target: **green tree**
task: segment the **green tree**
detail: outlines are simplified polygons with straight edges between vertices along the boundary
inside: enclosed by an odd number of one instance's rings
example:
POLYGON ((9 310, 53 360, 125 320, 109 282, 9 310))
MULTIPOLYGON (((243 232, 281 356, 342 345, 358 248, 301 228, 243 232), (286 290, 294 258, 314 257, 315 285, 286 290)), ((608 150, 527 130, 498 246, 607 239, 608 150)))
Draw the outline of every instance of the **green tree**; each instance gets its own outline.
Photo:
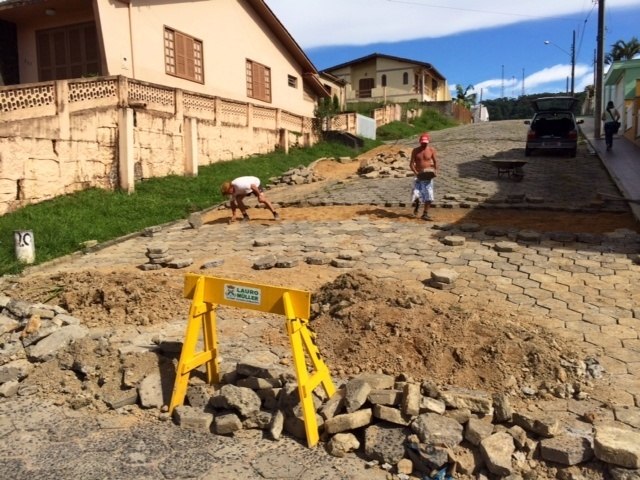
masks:
POLYGON ((337 94, 334 94, 332 100, 332 104, 334 112, 340 112, 340 102, 338 97, 337 94))
MULTIPOLYGON (((566 93, 539 93, 537 94, 527 95, 516 98, 500 98, 483 100, 483 105, 487 108, 491 121, 514 119, 530 119, 534 113, 532 106, 532 101, 540 97, 561 96, 566 96, 566 93)), ((575 115, 579 113, 579 106, 584 102, 587 95, 587 90, 575 93, 577 100, 575 115)))
POLYGON ((633 59, 636 56, 640 55, 640 42, 637 37, 634 36, 627 42, 620 40, 611 45, 611 51, 605 55, 605 63, 610 64, 616 61, 624 61, 633 59))
POLYGON ((330 118, 340 112, 339 100, 335 94, 334 97, 325 97, 319 100, 314 112, 317 121, 316 126, 320 131, 329 130, 330 118))
POLYGON ((473 90, 474 86, 469 84, 465 89, 458 83, 455 88, 456 88, 456 98, 453 100, 457 103, 464 106, 468 109, 473 105, 475 105, 477 97, 477 93, 469 93, 470 90, 473 90))

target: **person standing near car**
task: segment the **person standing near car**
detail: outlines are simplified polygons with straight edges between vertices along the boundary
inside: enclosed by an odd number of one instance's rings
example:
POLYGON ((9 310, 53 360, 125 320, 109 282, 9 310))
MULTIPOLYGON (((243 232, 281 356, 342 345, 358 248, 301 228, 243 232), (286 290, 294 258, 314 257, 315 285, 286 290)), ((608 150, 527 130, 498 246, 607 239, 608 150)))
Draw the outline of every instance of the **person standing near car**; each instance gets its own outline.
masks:
POLYGON ((230 181, 225 181, 221 186, 221 191, 222 195, 229 196, 232 215, 229 223, 234 222, 236 215, 236 210, 239 209, 243 217, 242 221, 249 221, 247 210, 243 200, 246 196, 255 195, 259 203, 264 204, 270 211, 273 215, 274 219, 278 220, 279 216, 271 203, 266 197, 260 183, 260 178, 253 176, 243 176, 230 181))
POLYGON ((604 123, 605 138, 606 146, 607 151, 612 150, 613 136, 618 131, 619 125, 620 114, 614 106, 613 102, 609 101, 607 104, 606 109, 602 114, 602 118, 601 118, 604 123))
POLYGON ((437 175, 438 165, 437 155, 436 150, 429 146, 430 141, 430 137, 428 133, 422 133, 419 138, 420 145, 412 150, 410 162, 410 168, 416 176, 414 180, 412 191, 412 203, 414 207, 413 213, 417 216, 421 203, 425 204, 421 219, 428 221, 432 220, 428 212, 431 205, 434 199, 434 179, 437 175))

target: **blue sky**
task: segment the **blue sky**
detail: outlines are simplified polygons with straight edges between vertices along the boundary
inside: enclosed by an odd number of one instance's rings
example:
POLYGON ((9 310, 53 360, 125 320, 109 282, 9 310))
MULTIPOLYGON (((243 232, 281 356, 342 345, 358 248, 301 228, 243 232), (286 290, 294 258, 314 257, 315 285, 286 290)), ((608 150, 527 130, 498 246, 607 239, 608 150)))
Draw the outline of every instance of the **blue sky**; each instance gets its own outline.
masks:
MULTIPOLYGON (((576 31, 575 91, 581 91, 594 81, 593 65, 596 46, 598 5, 592 0, 492 0, 367 0, 265 0, 270 7, 304 50, 316 67, 320 70, 376 52, 431 63, 447 80, 452 90, 456 84, 473 85, 478 98, 515 97, 524 94, 566 91, 571 69, 572 31, 576 31)), ((605 0, 605 54, 615 41, 640 37, 640 0, 605 0)))

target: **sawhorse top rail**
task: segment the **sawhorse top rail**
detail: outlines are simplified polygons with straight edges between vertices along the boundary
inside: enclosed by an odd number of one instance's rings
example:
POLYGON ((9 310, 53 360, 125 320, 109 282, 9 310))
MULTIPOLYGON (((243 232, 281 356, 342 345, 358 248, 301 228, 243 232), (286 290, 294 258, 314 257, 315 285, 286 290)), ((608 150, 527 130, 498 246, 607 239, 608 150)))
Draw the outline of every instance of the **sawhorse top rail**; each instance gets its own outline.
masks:
POLYGON ((199 279, 204 279, 203 302, 207 303, 254 310, 282 315, 286 315, 283 294, 288 293, 292 304, 294 317, 308 319, 310 315, 310 292, 280 287, 228 279, 191 274, 185 275, 184 292, 185 298, 193 299, 196 286, 199 279))

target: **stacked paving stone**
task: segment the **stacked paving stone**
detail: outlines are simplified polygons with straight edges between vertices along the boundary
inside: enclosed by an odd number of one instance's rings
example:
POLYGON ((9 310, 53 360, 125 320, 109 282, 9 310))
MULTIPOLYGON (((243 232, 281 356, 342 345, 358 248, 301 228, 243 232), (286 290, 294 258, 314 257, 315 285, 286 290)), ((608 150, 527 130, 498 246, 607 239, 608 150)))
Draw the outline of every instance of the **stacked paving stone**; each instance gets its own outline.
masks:
POLYGON ((310 167, 301 166, 288 170, 279 177, 273 177, 269 179, 269 185, 274 187, 284 185, 298 185, 307 184, 323 180, 323 178, 314 173, 313 169, 310 167))
MULTIPOLYGON (((328 454, 340 457, 355 452, 369 462, 400 475, 431 475, 444 468, 454 475, 467 475, 476 478, 531 478, 537 468, 552 465, 564 467, 602 461, 613 479, 640 478, 640 431, 620 424, 593 425, 584 421, 581 428, 568 428, 561 423, 558 415, 539 411, 515 411, 506 395, 455 388, 442 389, 428 382, 419 383, 408 377, 365 373, 343 383, 330 399, 314 396, 317 422, 328 454)), ((307 439, 294 376, 280 366, 273 366, 279 359, 268 351, 248 356, 223 375, 223 384, 215 388, 193 379, 187 393, 187 404, 175 409, 174 419, 181 427, 226 435, 245 429, 263 429, 272 440, 278 440, 284 431, 303 441, 307 439)))
POLYGON ((139 268, 146 271, 160 269, 173 260, 173 258, 170 254, 168 245, 164 243, 156 243, 148 246, 145 255, 149 259, 147 263, 143 264, 139 268))
POLYGON ((454 270, 446 268, 441 268, 443 269, 438 269, 431 272, 431 277, 424 283, 427 285, 434 288, 441 290, 450 290, 454 288, 455 282, 459 276, 459 273, 454 270))
POLYGON ((360 177, 372 179, 382 177, 388 177, 401 178, 415 175, 409 168, 409 156, 405 150, 399 150, 396 154, 384 153, 380 153, 370 159, 364 159, 361 161, 357 172, 360 177))
POLYGON ((9 397, 18 393, 21 386, 20 382, 29 375, 33 368, 32 363, 44 362, 50 360, 73 342, 89 335, 89 330, 81 324, 80 320, 72 316, 61 307, 43 304, 34 304, 0 295, 0 397, 9 397))
POLYGON ((145 255, 149 259, 147 263, 140 265, 138 268, 145 271, 156 270, 166 267, 173 268, 184 268, 191 265, 194 261, 191 259, 176 259, 170 254, 168 245, 164 243, 156 243, 148 246, 145 255))

